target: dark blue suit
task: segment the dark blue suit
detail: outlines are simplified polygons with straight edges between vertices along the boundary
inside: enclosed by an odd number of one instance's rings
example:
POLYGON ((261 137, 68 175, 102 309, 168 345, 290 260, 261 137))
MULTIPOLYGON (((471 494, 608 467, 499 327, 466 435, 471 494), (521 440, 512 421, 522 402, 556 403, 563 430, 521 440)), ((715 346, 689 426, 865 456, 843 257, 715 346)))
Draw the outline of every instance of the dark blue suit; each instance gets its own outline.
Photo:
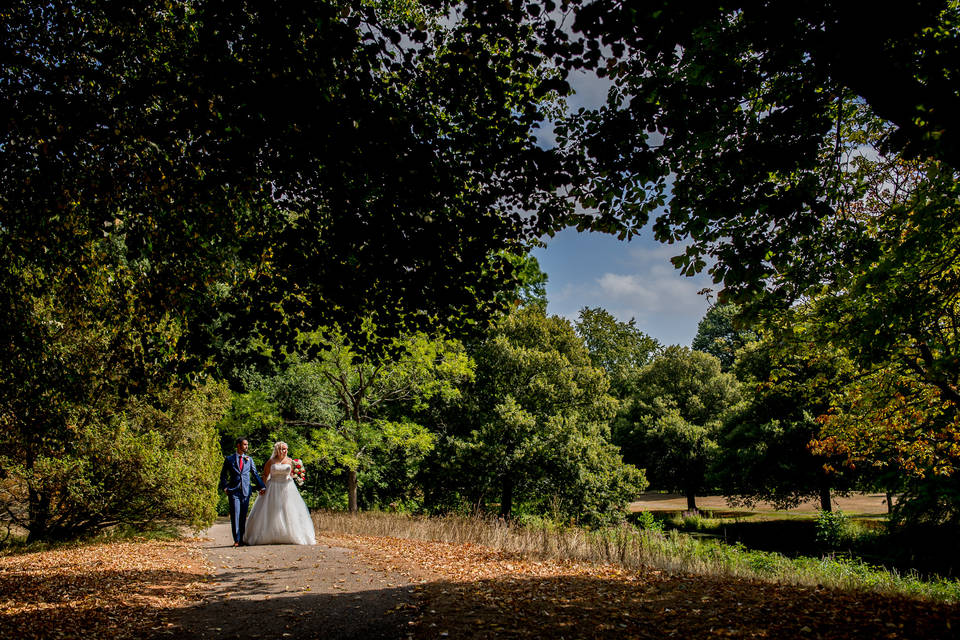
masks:
POLYGON ((245 454, 243 456, 243 468, 241 472, 238 468, 240 454, 232 454, 225 459, 222 467, 219 486, 221 490, 225 491, 228 497, 232 531, 234 542, 243 543, 247 515, 251 494, 251 473, 256 482, 255 486, 259 489, 266 488, 251 457, 245 454))

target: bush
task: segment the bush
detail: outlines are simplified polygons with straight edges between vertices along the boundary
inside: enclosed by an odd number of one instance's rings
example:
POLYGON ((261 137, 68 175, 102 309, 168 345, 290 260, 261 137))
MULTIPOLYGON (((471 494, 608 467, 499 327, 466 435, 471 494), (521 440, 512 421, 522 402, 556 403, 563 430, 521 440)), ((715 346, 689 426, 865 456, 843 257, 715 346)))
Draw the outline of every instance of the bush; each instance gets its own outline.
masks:
POLYGON ((816 541, 820 544, 832 548, 838 548, 849 539, 850 527, 849 519, 841 510, 835 511, 821 511, 816 520, 816 541))
POLYGON ((639 528, 646 531, 663 532, 664 528, 663 523, 655 518, 652 512, 648 511, 640 511, 636 517, 636 523, 639 528))
POLYGON ((119 416, 92 417, 87 424, 75 427, 72 439, 63 443, 63 450, 37 457, 29 468, 20 460, 0 457, 0 465, 7 473, 0 502, 13 523, 29 531, 31 539, 70 539, 120 525, 134 527, 181 521, 198 529, 211 525, 216 515, 217 495, 216 486, 221 459, 214 426, 226 409, 228 395, 225 385, 210 383, 196 390, 172 388, 152 398, 139 397, 128 400, 119 416))
POLYGON ((755 552, 743 552, 752 571, 759 575, 774 575, 781 570, 781 562, 782 556, 773 553, 755 552))
POLYGON ((699 531, 706 527, 703 516, 697 511, 686 511, 682 513, 682 521, 685 529, 690 530, 699 531))

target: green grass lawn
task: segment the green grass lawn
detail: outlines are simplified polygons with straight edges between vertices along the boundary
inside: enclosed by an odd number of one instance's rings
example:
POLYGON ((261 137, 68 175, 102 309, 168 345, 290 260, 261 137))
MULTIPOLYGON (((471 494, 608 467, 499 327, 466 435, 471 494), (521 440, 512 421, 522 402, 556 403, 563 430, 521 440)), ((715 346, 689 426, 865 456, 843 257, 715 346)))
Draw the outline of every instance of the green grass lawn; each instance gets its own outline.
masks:
MULTIPOLYGON (((954 532, 934 528, 890 529, 886 516, 873 514, 849 516, 829 542, 818 536, 817 515, 782 512, 760 512, 721 510, 704 510, 695 515, 679 511, 653 512, 653 516, 667 531, 674 530, 695 536, 758 551, 778 553, 788 557, 841 556, 904 573, 912 572, 935 579, 939 577, 954 578, 960 576, 960 554, 954 532)), ((631 521, 637 523, 640 519, 639 514, 631 514, 631 521)))

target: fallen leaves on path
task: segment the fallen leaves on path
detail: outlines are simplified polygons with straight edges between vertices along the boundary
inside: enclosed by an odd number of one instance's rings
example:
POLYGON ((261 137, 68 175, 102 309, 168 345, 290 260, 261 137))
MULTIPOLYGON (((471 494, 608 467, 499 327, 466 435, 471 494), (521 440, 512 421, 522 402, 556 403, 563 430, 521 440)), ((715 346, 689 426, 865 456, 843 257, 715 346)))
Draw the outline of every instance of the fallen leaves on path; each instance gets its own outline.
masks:
POLYGON ((422 580, 420 614, 415 636, 425 639, 444 638, 724 638, 937 639, 960 638, 960 607, 864 593, 770 583, 736 578, 671 574, 654 570, 633 571, 611 566, 527 558, 479 546, 379 537, 341 536, 341 544, 356 549, 360 558, 381 568, 404 571, 422 580))
POLYGON ((197 598, 210 571, 194 541, 145 541, 138 541, 75 545, 50 550, 0 557, 0 636, 19 639, 74 638, 141 638, 159 630, 164 624, 162 615, 197 598))

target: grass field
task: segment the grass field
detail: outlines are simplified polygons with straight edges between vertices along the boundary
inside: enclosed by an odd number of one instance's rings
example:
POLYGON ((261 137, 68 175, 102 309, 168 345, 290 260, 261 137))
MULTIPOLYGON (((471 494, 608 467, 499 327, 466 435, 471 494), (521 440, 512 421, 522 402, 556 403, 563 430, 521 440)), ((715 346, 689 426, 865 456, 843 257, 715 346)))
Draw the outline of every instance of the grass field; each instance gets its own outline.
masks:
MULTIPOLYGON (((696 497, 698 509, 720 512, 741 512, 745 514, 785 514, 803 516, 816 515, 820 509, 819 501, 809 501, 801 504, 797 507, 786 511, 777 509, 775 505, 768 502, 759 502, 749 508, 731 506, 723 496, 710 495, 696 497)), ((843 511, 851 515, 864 516, 882 516, 888 513, 885 494, 867 493, 856 493, 845 497, 834 497, 834 509, 843 511)), ((678 494, 649 492, 641 495, 639 500, 630 504, 629 508, 631 512, 648 511, 685 511, 687 507, 686 497, 678 494)))
POLYGON ((834 499, 834 514, 842 514, 830 541, 825 541, 822 532, 818 534, 819 502, 810 502, 788 510, 779 510, 770 503, 758 503, 747 508, 731 505, 721 496, 697 497, 698 513, 686 511, 686 498, 675 494, 649 493, 630 505, 631 521, 637 523, 645 517, 667 530, 675 530, 701 539, 742 546, 747 550, 777 553, 791 558, 837 556, 904 574, 915 574, 932 580, 955 579, 960 575, 960 548, 956 545, 954 532, 934 528, 892 529, 888 527, 886 495, 861 493, 834 499))

